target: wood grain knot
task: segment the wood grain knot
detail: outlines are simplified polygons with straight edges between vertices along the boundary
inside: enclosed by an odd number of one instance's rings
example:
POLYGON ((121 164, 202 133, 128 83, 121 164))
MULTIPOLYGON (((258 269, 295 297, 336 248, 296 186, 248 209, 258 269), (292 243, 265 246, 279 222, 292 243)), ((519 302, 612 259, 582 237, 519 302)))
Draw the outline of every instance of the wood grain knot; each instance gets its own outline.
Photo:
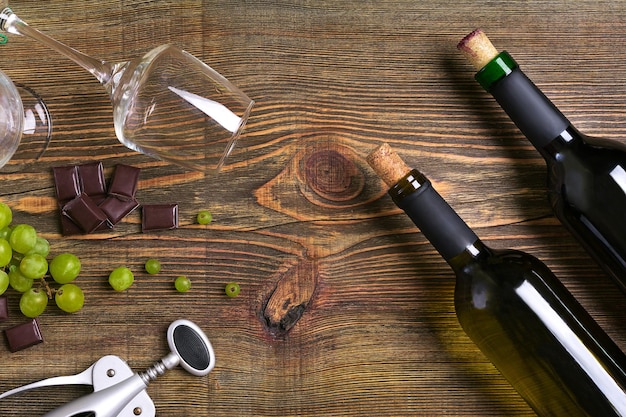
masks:
POLYGON ((291 267, 284 272, 279 274, 277 283, 264 306, 262 314, 270 333, 276 337, 284 336, 298 321, 302 317, 314 294, 318 278, 318 262, 315 260, 304 258, 299 261, 297 265, 291 267))
POLYGON ((309 155, 304 161, 304 174, 303 179, 311 188, 316 193, 323 198, 331 201, 338 202, 347 201, 356 198, 362 191, 364 187, 365 181, 364 175, 352 161, 336 149, 323 149, 315 152, 309 155))
MULTIPOLYGON (((380 179, 367 163, 361 154, 337 138, 320 137, 306 142, 299 142, 293 146, 293 157, 287 161, 285 167, 280 173, 253 192, 259 205, 290 216, 302 222, 321 221, 353 221, 371 218, 371 203, 381 198, 387 191, 381 184, 380 179)), ((312 250, 308 255, 315 256, 327 256, 312 250)), ((319 240, 319 234, 310 238, 319 240)))

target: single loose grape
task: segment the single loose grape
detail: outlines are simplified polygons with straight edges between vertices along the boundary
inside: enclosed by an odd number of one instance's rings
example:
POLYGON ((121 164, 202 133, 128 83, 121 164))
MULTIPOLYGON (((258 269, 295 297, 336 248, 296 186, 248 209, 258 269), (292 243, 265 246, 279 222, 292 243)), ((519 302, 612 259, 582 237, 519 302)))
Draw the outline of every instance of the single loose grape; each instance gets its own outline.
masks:
POLYGON ((212 213, 207 210, 202 210, 198 212, 197 216, 197 220, 198 224, 204 225, 209 224, 212 220, 212 213))
POLYGON ((20 263, 19 268, 21 273, 26 277, 32 279, 38 279, 43 277, 47 273, 48 269, 48 263, 44 256, 34 253, 33 254, 25 255, 20 263))
POLYGON ((71 253, 63 253, 54 257, 49 266, 50 273, 55 282, 62 284, 66 284, 74 280, 79 275, 81 268, 81 263, 79 258, 75 255, 71 253))
POLYGON ((132 272, 129 268, 125 267, 118 267, 110 273, 108 281, 112 288, 117 291, 123 291, 129 288, 133 284, 134 280, 134 276, 132 272))
POLYGON ((13 251, 10 244, 6 239, 0 238, 0 267, 4 267, 4 266, 8 265, 13 257, 13 251))
POLYGON ((0 229, 7 227, 12 221, 12 211, 8 205, 4 203, 0 202, 0 229))
POLYGON ((20 271, 18 266, 12 265, 9 269, 8 275, 9 277, 9 283, 12 288, 17 291, 21 293, 25 292, 31 288, 33 284, 33 279, 28 278, 23 275, 20 271))
POLYGON ((237 297, 240 292, 240 287, 238 283, 234 282, 229 282, 231 283, 226 284, 225 289, 226 295, 230 297, 237 297))
POLYGON ((26 253, 29 254, 36 253, 44 257, 48 256, 50 250, 50 246, 49 241, 41 237, 37 236, 35 246, 29 251, 26 253))
POLYGON ((55 297, 55 302, 60 309, 68 313, 73 313, 79 311, 84 306, 84 294, 80 287, 71 283, 62 285, 56 292, 55 297))
POLYGON ((9 279, 8 275, 4 270, 0 270, 0 295, 1 295, 8 289, 9 283, 9 279))
POLYGON ((191 283, 190 279, 185 276, 178 276, 175 280, 174 284, 177 291, 183 293, 183 292, 187 292, 191 287, 191 283))
POLYGON ((38 288, 31 288, 22 294, 20 299, 19 306, 21 311, 26 317, 33 318, 37 317, 43 313, 48 303, 48 298, 46 293, 38 288))
POLYGON ((19 224, 13 228, 10 236, 9 237, 9 242, 14 251, 19 253, 24 254, 31 250, 35 246, 36 242, 37 234, 35 229, 31 225, 25 224, 19 224))
POLYGON ((145 263, 144 267, 146 272, 151 275, 160 273, 161 267, 161 262, 156 259, 148 259, 145 263))

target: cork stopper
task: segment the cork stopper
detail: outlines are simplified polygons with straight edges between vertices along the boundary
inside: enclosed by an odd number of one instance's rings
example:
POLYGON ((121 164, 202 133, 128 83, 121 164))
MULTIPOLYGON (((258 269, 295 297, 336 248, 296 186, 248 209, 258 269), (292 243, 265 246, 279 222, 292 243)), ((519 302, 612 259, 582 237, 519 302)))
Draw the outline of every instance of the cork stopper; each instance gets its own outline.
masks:
POLYGON ((391 148, 388 143, 383 143, 369 154, 366 159, 368 163, 390 188, 393 186, 407 174, 412 170, 404 162, 391 148))
POLYGON ((481 69, 497 56, 498 52, 484 32, 480 29, 476 29, 466 36, 458 43, 457 47, 477 70, 481 69))

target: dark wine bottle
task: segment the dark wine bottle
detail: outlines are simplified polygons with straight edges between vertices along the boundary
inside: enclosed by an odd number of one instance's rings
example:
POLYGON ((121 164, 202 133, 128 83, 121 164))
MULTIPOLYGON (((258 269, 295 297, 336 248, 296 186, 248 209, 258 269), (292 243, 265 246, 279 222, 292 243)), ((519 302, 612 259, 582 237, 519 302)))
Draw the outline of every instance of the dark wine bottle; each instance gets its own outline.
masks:
POLYGON ((528 403, 539 416, 575 417, 580 416, 626 416, 626 356, 543 263, 531 255, 517 250, 496 250, 485 245, 437 192, 427 178, 418 171, 409 169, 385 143, 367 157, 368 162, 390 187, 389 193, 396 204, 406 213, 456 273, 455 308, 459 323, 470 338, 528 403))
POLYGON ((458 46, 478 70, 475 78, 496 100, 517 126, 545 159, 548 169, 547 187, 549 202, 556 216, 588 252, 626 294, 626 145, 619 142, 589 137, 576 130, 567 119, 521 70, 509 53, 497 51, 483 32, 478 29, 465 37, 458 46))

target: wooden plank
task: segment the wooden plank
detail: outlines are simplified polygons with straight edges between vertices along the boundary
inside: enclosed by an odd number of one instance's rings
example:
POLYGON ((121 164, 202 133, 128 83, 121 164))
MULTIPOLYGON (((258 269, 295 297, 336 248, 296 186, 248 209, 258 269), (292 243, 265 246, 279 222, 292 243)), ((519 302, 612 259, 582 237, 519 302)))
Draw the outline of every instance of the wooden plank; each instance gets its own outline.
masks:
MULTIPOLYGON (((8 44, 0 46, 0 68, 15 81, 35 88, 48 103, 54 120, 53 142, 41 161, 24 172, 1 176, 0 199, 13 207, 16 221, 31 223, 50 241, 53 254, 71 250, 84 262, 78 282, 86 292, 86 308, 70 316, 51 306, 40 319, 46 343, 12 355, 1 342, 0 392, 46 377, 77 373, 105 354, 117 354, 139 372, 169 352, 164 333, 170 321, 188 317, 205 329, 215 348, 217 367, 208 377, 198 379, 177 368, 156 380, 148 389, 160 416, 532 416, 532 411, 461 331, 453 311, 454 276, 448 266, 387 196, 385 187, 366 164, 364 155, 386 140, 411 164, 429 176, 440 192, 485 241, 494 247, 522 249, 539 257, 549 265, 621 347, 626 347, 624 297, 552 216, 544 194, 545 164, 473 77, 473 71, 455 49, 456 42, 477 26, 484 27, 498 48, 510 50, 526 72, 583 132, 622 141, 626 132, 623 107, 626 88, 620 69, 626 60, 626 3, 586 1, 467 2, 395 0, 383 1, 144 1, 14 0, 10 5, 27 22, 77 49, 104 60, 117 62, 136 57, 165 42, 175 43, 204 60, 257 101, 241 143, 218 178, 190 172, 130 151, 116 140, 108 95, 93 77, 78 66, 27 39, 11 36, 8 44), (142 168, 137 198, 143 203, 178 202, 181 226, 177 231, 140 233, 140 211, 133 213, 112 232, 63 238, 60 231, 51 170, 52 166, 102 160, 108 179, 119 162, 142 168), (109 271, 123 264, 136 271, 136 283, 125 293, 114 293, 105 281, 109 271), (193 283, 190 293, 175 293, 172 282, 177 275, 187 275, 193 283), (163 272, 151 277, 141 269, 150 256, 162 260, 163 272), (228 281, 239 281, 243 292, 236 298, 227 298, 222 289, 228 281), (209 208, 215 219, 208 227, 194 224, 195 214, 209 208)), ((88 392, 85 388, 48 389, 0 401, 1 416, 41 415, 55 406, 88 392)), ((20 322, 17 293, 9 291, 11 317, 0 329, 20 322)))

